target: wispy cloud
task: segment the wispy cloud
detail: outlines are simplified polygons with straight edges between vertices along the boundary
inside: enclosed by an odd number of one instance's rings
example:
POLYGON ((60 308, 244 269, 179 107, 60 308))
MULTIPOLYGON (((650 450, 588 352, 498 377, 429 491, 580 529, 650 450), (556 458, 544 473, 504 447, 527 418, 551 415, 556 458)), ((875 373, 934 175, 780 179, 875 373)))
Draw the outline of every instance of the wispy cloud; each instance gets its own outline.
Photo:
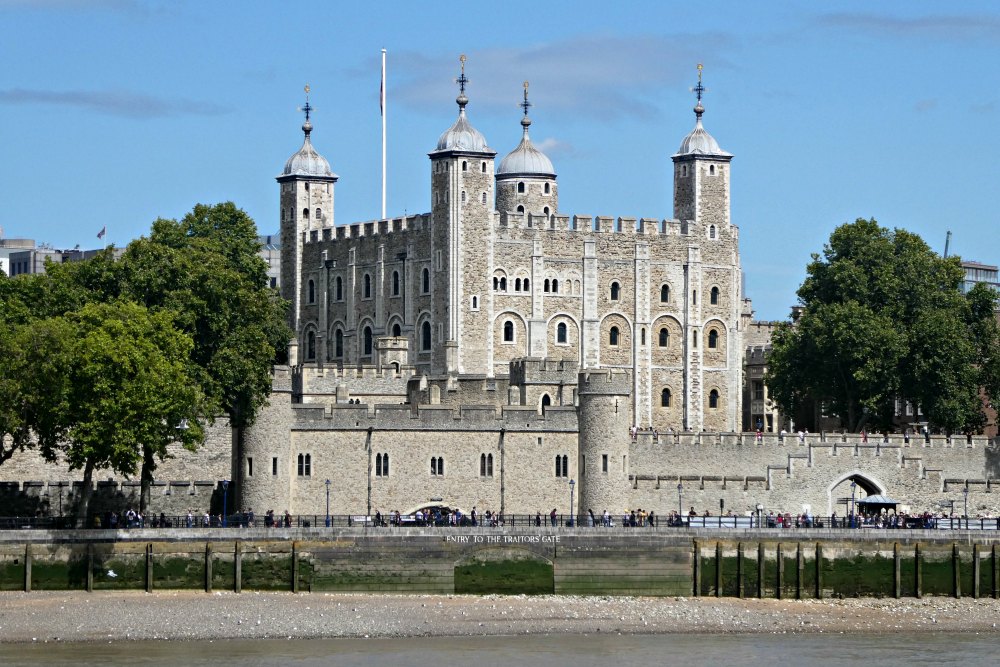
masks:
POLYGON ((534 142, 536 147, 550 157, 571 157, 579 154, 578 150, 572 143, 560 140, 552 137, 549 137, 537 142, 534 142))
POLYGON ((928 98, 919 100, 915 103, 914 108, 916 111, 921 112, 929 111, 935 109, 938 105, 938 100, 934 98, 928 98))
POLYGON ((974 113, 986 115, 991 115, 997 112, 998 109, 996 101, 990 101, 971 105, 969 110, 974 113))
POLYGON ((187 115, 219 115, 229 112, 228 108, 212 103, 180 99, 165 99, 133 92, 119 90, 97 91, 78 90, 74 91, 55 91, 14 88, 0 91, 0 105, 43 105, 84 109, 102 114, 132 118, 145 118, 187 115))
POLYGON ((819 24, 829 27, 854 29, 904 37, 914 37, 925 39, 967 40, 972 39, 1000 39, 1000 17, 993 15, 937 15, 914 18, 902 18, 866 13, 835 13, 823 16, 818 19, 819 24))
MULTIPOLYGON (((573 115, 606 120, 622 117, 640 117, 654 115, 664 88, 694 83, 696 79, 695 64, 728 49, 735 38, 723 33, 635 37, 589 36, 527 47, 486 49, 469 51, 466 73, 469 78, 470 111, 489 114, 514 111, 521 100, 523 80, 530 81, 530 98, 538 109, 559 112, 572 111, 573 115)), ((459 69, 458 54, 431 57, 413 52, 391 54, 394 76, 400 83, 389 87, 398 102, 421 108, 439 107, 441 100, 457 93, 453 80, 459 69)), ((707 67, 732 67, 731 63, 722 60, 706 63, 707 67)))

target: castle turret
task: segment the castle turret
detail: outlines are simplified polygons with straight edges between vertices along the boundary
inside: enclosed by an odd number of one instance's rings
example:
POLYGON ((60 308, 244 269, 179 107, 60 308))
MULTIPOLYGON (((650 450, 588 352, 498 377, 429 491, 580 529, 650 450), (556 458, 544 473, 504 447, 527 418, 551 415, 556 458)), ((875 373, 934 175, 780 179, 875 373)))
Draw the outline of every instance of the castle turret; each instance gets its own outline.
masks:
POLYGON ((305 114, 305 121, 302 126, 304 141, 301 148, 288 159, 281 175, 276 178, 280 188, 281 283, 281 296, 291 302, 288 319, 289 326, 300 335, 300 316, 303 296, 302 273, 302 256, 304 239, 310 232, 334 226, 334 185, 339 177, 331 171, 328 161, 315 150, 311 143, 311 134, 313 127, 309 119, 312 111, 308 96, 311 88, 305 86, 306 102, 302 110, 305 114))
POLYGON ((529 128, 532 122, 528 116, 528 109, 532 106, 528 99, 528 82, 524 82, 524 99, 521 105, 524 111, 524 115, 521 121, 523 132, 521 141, 518 146, 501 161, 496 173, 497 191, 496 209, 501 212, 519 212, 539 216, 550 216, 558 212, 558 193, 555 173, 551 162, 548 157, 534 146, 529 135, 529 128))
POLYGON ((672 157, 674 164, 674 218, 684 221, 702 222, 702 229, 708 230, 711 225, 728 225, 730 221, 730 196, 729 165, 734 155, 721 149, 717 141, 703 128, 702 119, 705 110, 702 104, 702 96, 705 90, 702 84, 702 65, 698 64, 698 83, 694 90, 697 95, 697 103, 693 110, 696 116, 696 126, 683 140, 677 152, 672 157))
POLYGON ((631 440, 629 430, 632 424, 631 402, 632 386, 632 373, 624 370, 580 372, 578 384, 579 408, 579 510, 582 515, 592 509, 597 516, 606 509, 615 515, 629 507, 629 456, 631 440))
POLYGON ((425 316, 416 324, 420 335, 416 365, 436 374, 479 373, 488 372, 484 362, 490 344, 491 319, 484 301, 489 295, 492 270, 492 224, 494 191, 493 172, 496 152, 487 145, 485 137, 467 120, 466 109, 469 100, 465 93, 467 79, 464 73, 465 55, 461 59, 460 91, 456 101, 459 107, 458 120, 439 137, 436 150, 428 154, 431 160, 432 231, 430 260, 419 271, 428 278, 422 281, 422 298, 425 294, 430 301, 425 307, 425 316), (435 329, 429 324, 432 312, 438 324, 435 329))

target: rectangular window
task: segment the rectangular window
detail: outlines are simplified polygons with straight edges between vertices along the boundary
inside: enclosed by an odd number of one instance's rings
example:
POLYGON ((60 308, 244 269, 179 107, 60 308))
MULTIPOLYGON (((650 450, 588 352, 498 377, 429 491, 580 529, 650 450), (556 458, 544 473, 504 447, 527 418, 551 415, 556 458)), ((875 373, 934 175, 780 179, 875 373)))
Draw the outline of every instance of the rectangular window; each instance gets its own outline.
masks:
POLYGON ((272 474, 273 476, 277 476, 278 472, 278 458, 273 456, 272 461, 272 474))
POLYGON ((602 472, 607 473, 608 471, 608 455, 603 453, 602 458, 602 472))
POLYGON ((251 457, 247 457, 247 473, 248 477, 252 477, 253 475, 253 458, 251 457))
POLYGON ((753 398, 756 400, 764 400, 764 389, 763 382, 755 381, 753 384, 753 398))

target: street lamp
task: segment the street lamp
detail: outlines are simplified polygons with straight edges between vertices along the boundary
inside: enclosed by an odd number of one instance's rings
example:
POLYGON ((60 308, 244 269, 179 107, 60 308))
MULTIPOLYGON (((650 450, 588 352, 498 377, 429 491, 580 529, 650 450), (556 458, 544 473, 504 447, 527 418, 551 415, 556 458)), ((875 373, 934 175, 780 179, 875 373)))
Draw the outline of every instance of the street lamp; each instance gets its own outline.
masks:
POLYGON ((330 478, 325 480, 326 492, 326 517, 325 524, 328 529, 331 525, 330 506, 330 488, 331 482, 330 478))
POLYGON ((968 513, 968 497, 969 491, 968 487, 963 488, 964 504, 964 517, 966 520, 966 525, 967 527, 968 513))
POLYGON ((855 495, 857 484, 853 479, 850 486, 851 490, 851 506, 850 523, 850 527, 852 528, 856 527, 856 520, 855 509, 856 508, 855 501, 855 495))
POLYGON ((569 479, 570 501, 570 512, 569 525, 572 527, 574 524, 574 496, 575 482, 573 479, 569 479))
POLYGON ((224 508, 222 520, 222 527, 227 527, 227 498, 228 494, 229 480, 222 480, 223 493, 224 491, 223 500, 224 508))
POLYGON ((678 514, 678 518, 682 523, 683 509, 682 494, 683 488, 682 483, 679 481, 677 485, 678 497, 678 508, 679 506, 678 514))

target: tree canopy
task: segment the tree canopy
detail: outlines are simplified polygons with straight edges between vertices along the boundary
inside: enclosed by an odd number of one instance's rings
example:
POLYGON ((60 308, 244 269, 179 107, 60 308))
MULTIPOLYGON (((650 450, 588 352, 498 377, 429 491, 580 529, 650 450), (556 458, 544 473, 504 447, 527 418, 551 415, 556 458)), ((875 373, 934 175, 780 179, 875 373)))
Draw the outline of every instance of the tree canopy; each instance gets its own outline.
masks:
POLYGON ((897 400, 913 403, 933 425, 950 432, 979 429, 984 420, 980 390, 995 398, 1000 390, 1000 339, 996 320, 997 294, 982 284, 963 296, 959 288, 964 275, 957 257, 941 258, 918 236, 902 229, 886 230, 874 220, 860 219, 836 228, 821 255, 813 254, 798 294, 803 310, 796 323, 780 325, 773 338, 767 377, 772 395, 786 413, 801 415, 821 406, 824 413, 839 416, 847 428, 856 431, 866 427, 891 429, 897 400))
POLYGON ((141 466, 144 500, 157 462, 173 441, 194 448, 204 437, 203 423, 225 413, 237 427, 252 424, 270 392, 271 364, 281 355, 291 334, 285 323, 286 304, 267 286, 266 263, 259 257, 255 222, 230 202, 213 206, 198 205, 181 220, 155 220, 150 236, 132 241, 118 260, 110 249, 87 261, 47 265, 46 274, 0 278, 0 356, 7 361, 0 370, 0 464, 24 448, 37 447, 51 461, 62 453, 72 469, 83 469, 86 482, 94 468, 105 467, 130 476, 141 466))

